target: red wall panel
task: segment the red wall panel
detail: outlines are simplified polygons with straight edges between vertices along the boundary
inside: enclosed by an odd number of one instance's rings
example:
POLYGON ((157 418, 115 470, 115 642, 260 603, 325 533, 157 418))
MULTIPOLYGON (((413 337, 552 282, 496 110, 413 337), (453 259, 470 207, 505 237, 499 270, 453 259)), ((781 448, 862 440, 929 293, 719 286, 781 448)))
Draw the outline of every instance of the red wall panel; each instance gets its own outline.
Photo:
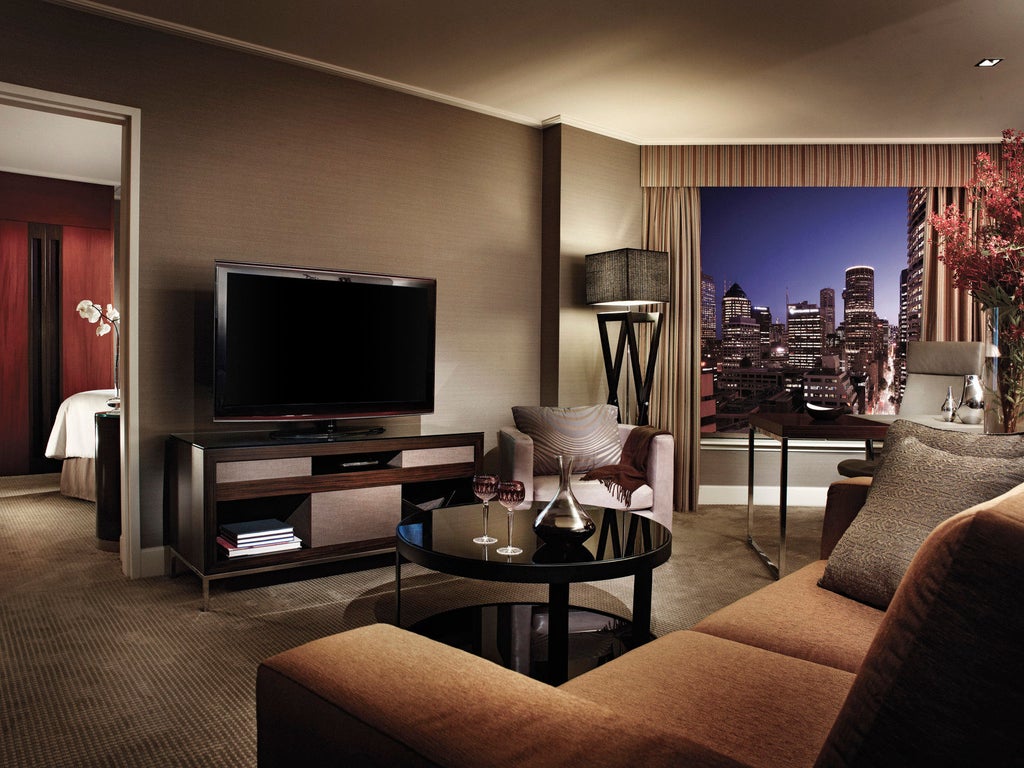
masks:
POLYGON ((61 269, 62 398, 84 390, 112 388, 114 383, 113 369, 116 334, 114 330, 102 337, 96 337, 97 324, 90 323, 79 315, 75 308, 81 300, 88 299, 105 309, 114 299, 113 238, 110 230, 63 226, 61 269))
POLYGON ((29 418, 28 363, 29 283, 28 226, 25 222, 0 220, 0 286, 4 287, 0 304, 0 475, 26 474, 29 470, 29 418))

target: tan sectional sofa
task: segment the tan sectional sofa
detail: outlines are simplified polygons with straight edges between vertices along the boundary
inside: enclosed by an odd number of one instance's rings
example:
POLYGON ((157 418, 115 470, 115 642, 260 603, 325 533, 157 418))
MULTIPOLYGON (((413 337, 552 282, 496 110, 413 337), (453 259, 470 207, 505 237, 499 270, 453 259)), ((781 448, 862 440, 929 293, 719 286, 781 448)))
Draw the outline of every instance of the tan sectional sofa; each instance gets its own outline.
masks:
POLYGON ((1024 485, 951 518, 934 530, 917 553, 886 611, 817 586, 830 552, 866 498, 869 479, 836 482, 830 489, 819 560, 707 617, 691 630, 670 633, 555 688, 390 625, 373 625, 314 641, 264 661, 257 677, 259 765, 264 767, 292 765, 471 766, 1002 766, 1023 764, 1024 738, 1024 485))

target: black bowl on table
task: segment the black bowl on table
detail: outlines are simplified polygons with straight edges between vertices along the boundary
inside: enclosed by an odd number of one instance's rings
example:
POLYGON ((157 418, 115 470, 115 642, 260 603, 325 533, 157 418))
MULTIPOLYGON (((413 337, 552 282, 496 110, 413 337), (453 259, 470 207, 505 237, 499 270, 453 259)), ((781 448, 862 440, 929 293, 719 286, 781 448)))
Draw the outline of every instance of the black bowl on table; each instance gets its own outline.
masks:
POLYGON ((833 420, 848 412, 848 408, 844 405, 836 406, 825 406, 809 402, 805 404, 806 412, 812 419, 826 421, 833 420))

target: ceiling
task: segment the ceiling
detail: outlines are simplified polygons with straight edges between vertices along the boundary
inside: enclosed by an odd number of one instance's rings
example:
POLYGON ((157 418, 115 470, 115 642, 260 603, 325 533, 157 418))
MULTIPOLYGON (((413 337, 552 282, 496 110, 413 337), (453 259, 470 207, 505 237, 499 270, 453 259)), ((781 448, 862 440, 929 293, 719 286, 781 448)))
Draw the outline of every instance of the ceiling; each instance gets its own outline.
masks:
POLYGON ((1024 2, 1013 0, 733 0, 726 2, 687 0, 168 0, 50 0, 60 4, 309 66, 536 126, 561 122, 640 144, 984 141, 997 140, 1004 127, 1024 128, 1024 102, 1017 94, 1024 77, 1024 55, 1017 56, 1024 34, 1024 2), (973 66, 988 57, 1006 57, 997 67, 985 69, 973 66))
MULTIPOLYGON (((846 0, 733 0, 729 3, 676 0, 218 0, 51 0, 59 4, 306 66, 535 126, 560 122, 639 144, 994 141, 1004 128, 1024 128, 1024 100, 1017 95, 1024 76, 1024 56, 1015 56, 1024 37, 1024 1, 1013 0, 865 0, 853 6, 846 0), (997 67, 984 69, 973 65, 988 57, 1006 57, 997 67)), ((117 125, 0 105, 0 170, 116 185, 120 184, 121 135, 117 125)))
POLYGON ((121 126, 113 124, 12 106, 0 103, 0 171, 45 176, 118 187, 121 183, 121 126))

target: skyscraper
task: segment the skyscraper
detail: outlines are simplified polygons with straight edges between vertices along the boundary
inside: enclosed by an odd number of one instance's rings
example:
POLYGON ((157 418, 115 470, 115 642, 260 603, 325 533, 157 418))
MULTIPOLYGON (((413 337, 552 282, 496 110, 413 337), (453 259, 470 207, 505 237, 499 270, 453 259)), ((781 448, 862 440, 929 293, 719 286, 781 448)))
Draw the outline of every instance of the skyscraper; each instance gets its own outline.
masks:
POLYGON ((876 357, 877 333, 877 325, 874 304, 874 268, 869 266, 856 266, 846 269, 846 286, 843 292, 844 306, 845 345, 848 370, 852 373, 865 373, 876 357))
POLYGON ((760 366, 760 356, 761 352, 760 335, 761 330, 758 322, 749 316, 733 316, 723 327, 723 367, 735 368, 745 365, 760 366))
POLYGON ((819 295, 819 304, 822 322, 822 336, 826 337, 835 333, 835 290, 832 288, 821 288, 819 295))
POLYGON ((771 343, 771 328, 772 324, 770 307, 765 306, 753 306, 751 310, 751 315, 754 320, 758 322, 760 329, 760 356, 761 360, 766 360, 770 357, 771 343))
POLYGON ((927 188, 916 187, 908 189, 907 230, 906 322, 900 329, 900 341, 902 345, 909 341, 921 339, 924 289, 924 262, 926 243, 927 188))
POLYGON ((717 319, 714 280, 709 274, 701 273, 701 350, 702 356, 707 355, 717 336, 717 319))
POLYGON ((787 330, 789 353, 789 365, 794 368, 810 369, 819 366, 822 352, 822 320, 820 311, 817 305, 803 301, 797 304, 787 305, 787 330))
POLYGON ((746 294, 738 284, 734 283, 729 289, 725 291, 722 302, 723 310, 722 316, 723 328, 723 339, 724 337, 724 329, 731 319, 735 317, 752 317, 752 305, 746 294))
POLYGON ((760 326, 752 316, 752 304, 743 290, 738 284, 734 283, 723 295, 722 306, 722 340, 723 366, 737 368, 746 361, 753 365, 760 364, 760 326))

